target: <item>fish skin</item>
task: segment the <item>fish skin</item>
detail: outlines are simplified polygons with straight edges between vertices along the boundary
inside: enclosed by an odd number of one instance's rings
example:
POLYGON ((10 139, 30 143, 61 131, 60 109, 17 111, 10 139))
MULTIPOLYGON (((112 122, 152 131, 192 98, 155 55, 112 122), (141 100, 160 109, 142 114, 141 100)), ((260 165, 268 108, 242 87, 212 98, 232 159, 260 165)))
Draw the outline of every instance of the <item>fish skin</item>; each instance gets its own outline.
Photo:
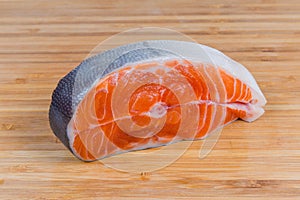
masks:
POLYGON ((50 126, 52 130, 54 133, 69 150, 71 150, 69 143, 69 142, 66 131, 67 130, 67 126, 73 114, 72 107, 72 93, 75 80, 76 74, 78 70, 78 67, 77 67, 60 80, 55 90, 53 91, 51 105, 50 103, 49 116, 49 120, 50 126))
MULTIPOLYGON (((49 111, 49 116, 50 126, 54 133, 69 150, 71 150, 67 133, 67 127, 78 105, 90 88, 100 79, 109 73, 129 63, 147 59, 156 58, 160 56, 179 56, 175 53, 160 49, 153 49, 153 45, 159 44, 163 49, 164 44, 171 45, 181 44, 198 45, 200 44, 180 41, 169 41, 163 40, 161 41, 144 41, 122 46, 100 53, 85 60, 78 66, 61 79, 58 84, 52 95, 52 100, 49 111)), ((214 49, 209 48, 218 53, 222 53, 214 49)), ((262 103, 263 106, 266 103, 265 98, 262 103)), ((255 87, 256 82, 251 80, 255 87)), ((260 94, 261 93, 260 89, 256 89, 260 94)))
POLYGON ((176 57, 180 58, 180 56, 173 53, 165 50, 147 47, 145 48, 141 48, 132 50, 126 53, 125 53, 111 62, 111 63, 104 71, 101 76, 102 77, 119 68, 129 63, 135 63, 141 61, 153 59, 158 59, 161 57, 168 57, 166 56, 172 57, 176 57))

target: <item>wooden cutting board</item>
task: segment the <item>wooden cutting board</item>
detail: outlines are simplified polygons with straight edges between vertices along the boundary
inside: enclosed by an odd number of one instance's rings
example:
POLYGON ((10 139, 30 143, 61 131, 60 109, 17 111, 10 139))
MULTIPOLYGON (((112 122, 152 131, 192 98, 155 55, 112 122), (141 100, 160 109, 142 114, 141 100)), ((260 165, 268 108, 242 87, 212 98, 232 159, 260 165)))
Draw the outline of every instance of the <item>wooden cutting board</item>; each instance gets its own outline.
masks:
POLYGON ((35 0, 19 1, 13 0, 9 1, 1 0, 0 7, 0 199, 98 199, 116 197, 131 198, 156 198, 173 199, 177 197, 188 199, 197 199, 208 196, 212 199, 300 199, 300 62, 300 2, 296 0, 239 0, 167 1, 153 0, 149 1, 67 0, 39 1, 35 0), (252 123, 237 121, 224 128, 218 142, 210 154, 204 159, 197 158, 202 141, 194 142, 183 156, 168 167, 149 173, 124 173, 104 166, 101 162, 85 163, 78 160, 55 138, 48 124, 48 109, 52 91, 60 78, 81 62, 97 44, 112 35, 131 28, 146 27, 152 26, 170 28, 188 35, 198 42, 218 49, 247 67, 253 74, 268 100, 265 114, 258 120, 252 123))

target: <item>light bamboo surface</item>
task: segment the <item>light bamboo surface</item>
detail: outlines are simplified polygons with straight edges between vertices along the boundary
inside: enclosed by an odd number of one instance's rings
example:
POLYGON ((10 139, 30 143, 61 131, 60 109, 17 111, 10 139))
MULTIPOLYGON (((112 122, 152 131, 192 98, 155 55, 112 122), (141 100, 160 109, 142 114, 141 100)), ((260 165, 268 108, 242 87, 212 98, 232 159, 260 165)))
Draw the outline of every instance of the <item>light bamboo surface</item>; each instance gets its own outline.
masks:
POLYGON ((131 198, 199 199, 204 196, 213 199, 300 199, 300 51, 300 0, 204 0, 180 1, 162 0, 140 1, 54 0, 50 1, 34 0, 0 0, 0 199, 98 199, 116 197, 131 198), (54 136, 49 127, 48 120, 48 110, 51 94, 59 79, 82 61, 97 44, 112 35, 124 30, 148 26, 154 26, 170 28, 186 34, 198 42, 218 49, 244 65, 254 74, 268 101, 265 115, 253 123, 238 121, 226 127, 213 151, 204 160, 197 159, 201 142, 195 142, 178 161, 167 167, 154 172, 145 174, 123 173, 103 166, 100 162, 84 163, 75 158, 71 154, 54 136))

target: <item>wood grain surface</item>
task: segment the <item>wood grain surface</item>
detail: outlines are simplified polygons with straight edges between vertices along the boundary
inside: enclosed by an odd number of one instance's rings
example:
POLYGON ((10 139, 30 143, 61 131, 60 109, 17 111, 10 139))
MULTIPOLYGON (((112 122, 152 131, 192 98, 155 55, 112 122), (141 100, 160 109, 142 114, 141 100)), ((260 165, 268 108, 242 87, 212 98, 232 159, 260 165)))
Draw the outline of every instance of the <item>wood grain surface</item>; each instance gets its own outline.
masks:
POLYGON ((50 1, 36 0, 0 0, 0 199, 100 199, 116 197, 116 199, 146 199, 155 198, 172 199, 176 198, 193 199, 207 198, 212 199, 300 199, 300 51, 300 0, 190 0, 175 1, 167 0, 136 1, 106 0, 54 0, 50 1), (60 78, 80 63, 97 44, 112 35, 128 29, 151 26, 170 28, 188 35, 198 42, 218 49, 244 65, 251 71, 262 89, 268 101, 265 115, 253 123, 238 121, 224 128, 220 138, 212 152, 205 159, 199 160, 198 155, 201 141, 195 142, 178 161, 167 167, 154 172, 141 174, 120 172, 106 167, 99 162, 85 163, 78 160, 55 138, 48 124, 48 110, 52 91, 60 78))

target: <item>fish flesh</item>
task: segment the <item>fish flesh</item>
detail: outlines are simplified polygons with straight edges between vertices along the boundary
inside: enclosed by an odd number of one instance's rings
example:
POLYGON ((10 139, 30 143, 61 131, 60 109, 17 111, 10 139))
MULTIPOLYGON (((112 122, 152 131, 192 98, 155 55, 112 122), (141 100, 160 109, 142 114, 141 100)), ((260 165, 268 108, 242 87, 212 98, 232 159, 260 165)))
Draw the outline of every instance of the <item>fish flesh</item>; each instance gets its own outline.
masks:
POLYGON ((243 66, 217 50, 207 46, 190 42, 167 40, 148 40, 121 46, 101 53, 86 59, 77 67, 60 80, 52 95, 52 100, 49 111, 49 117, 50 125, 54 133, 61 141, 75 156, 84 161, 94 161, 125 152, 162 146, 185 140, 192 140, 203 139, 216 130, 238 119, 251 122, 260 117, 264 112, 263 106, 267 103, 265 97, 250 72, 243 66))

